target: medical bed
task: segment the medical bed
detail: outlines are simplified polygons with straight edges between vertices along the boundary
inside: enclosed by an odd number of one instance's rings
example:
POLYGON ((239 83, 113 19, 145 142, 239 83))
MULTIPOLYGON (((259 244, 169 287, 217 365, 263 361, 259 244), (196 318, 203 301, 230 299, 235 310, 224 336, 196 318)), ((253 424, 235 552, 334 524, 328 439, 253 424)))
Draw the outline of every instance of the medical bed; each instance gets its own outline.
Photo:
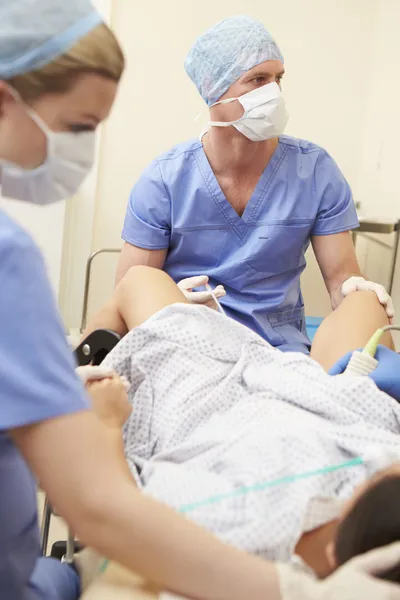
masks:
MULTIPOLYGON (((104 329, 100 329, 93 332, 81 342, 74 352, 77 366, 84 366, 90 364, 99 365, 120 340, 120 336, 112 331, 104 329)), ((71 561, 73 552, 80 547, 74 541, 73 535, 70 531, 68 541, 57 542, 52 546, 51 556, 61 560, 64 556, 71 561)), ((41 534, 41 547, 43 556, 47 555, 49 532, 53 511, 47 498, 46 497, 43 512, 41 534)))

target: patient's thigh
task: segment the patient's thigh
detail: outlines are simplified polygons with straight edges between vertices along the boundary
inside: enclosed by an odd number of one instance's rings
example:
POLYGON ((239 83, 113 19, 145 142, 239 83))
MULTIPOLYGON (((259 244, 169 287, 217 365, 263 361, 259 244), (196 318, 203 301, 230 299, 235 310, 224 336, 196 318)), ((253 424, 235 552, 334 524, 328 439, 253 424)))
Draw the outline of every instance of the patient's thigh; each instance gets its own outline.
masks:
MULTIPOLYGON (((328 370, 347 352, 363 347, 376 330, 389 324, 385 309, 379 303, 374 292, 354 292, 344 299, 337 309, 323 321, 315 336, 310 355, 327 370, 328 370)), ((381 343, 393 349, 393 342, 390 334, 385 334, 381 343)))

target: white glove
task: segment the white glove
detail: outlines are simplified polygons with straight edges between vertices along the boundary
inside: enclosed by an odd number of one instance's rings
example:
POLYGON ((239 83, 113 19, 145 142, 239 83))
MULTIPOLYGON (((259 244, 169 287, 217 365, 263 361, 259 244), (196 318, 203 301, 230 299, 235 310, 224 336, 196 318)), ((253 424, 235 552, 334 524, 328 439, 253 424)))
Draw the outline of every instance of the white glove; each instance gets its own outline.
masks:
MULTIPOLYGON (((118 376, 112 369, 104 367, 101 365, 97 366, 89 365, 77 367, 75 370, 84 385, 91 381, 99 381, 103 379, 118 376)), ((125 377, 120 377, 125 387, 128 393, 131 385, 125 377)))
MULTIPOLYGON (((210 292, 208 291, 195 292, 193 289, 207 284, 209 280, 207 276, 196 276, 181 280, 177 285, 190 303, 197 304, 203 304, 209 306, 209 307, 218 309, 210 292)), ((226 291, 221 284, 212 290, 217 299, 226 295, 226 291)))
POLYGON ((395 313, 392 299, 383 286, 370 281, 365 280, 363 277, 356 277, 354 276, 345 281, 342 286, 341 291, 343 298, 356 291, 374 291, 379 301, 385 308, 389 319, 393 319, 395 313))
POLYGON ((398 542, 373 551, 353 559, 340 568, 332 575, 325 580, 319 581, 304 573, 296 570, 289 565, 277 564, 280 583, 281 600, 400 600, 400 585, 373 578, 375 576, 388 570, 400 563, 400 543, 398 542))

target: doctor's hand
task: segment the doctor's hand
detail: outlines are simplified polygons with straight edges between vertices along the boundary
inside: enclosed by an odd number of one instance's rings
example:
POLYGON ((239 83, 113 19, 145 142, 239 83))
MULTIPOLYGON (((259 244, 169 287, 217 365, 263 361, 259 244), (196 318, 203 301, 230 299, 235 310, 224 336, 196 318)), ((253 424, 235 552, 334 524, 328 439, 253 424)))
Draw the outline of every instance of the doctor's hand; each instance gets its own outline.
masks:
POLYGON ((380 303, 385 309, 389 320, 392 321, 395 315, 395 313, 392 299, 383 286, 379 284, 366 280, 362 277, 357 277, 353 276, 344 282, 341 289, 341 294, 343 298, 356 291, 371 291, 375 293, 380 303))
MULTIPOLYGON (((400 403, 400 355, 384 346, 378 346, 377 352, 375 356, 378 362, 376 369, 367 376, 373 380, 379 389, 391 396, 400 403)), ((353 352, 349 352, 336 363, 329 372, 330 375, 336 375, 344 373, 353 352)))
POLYGON ((110 427, 121 429, 129 417, 132 411, 132 407, 128 399, 129 384, 125 378, 121 378, 114 374, 113 376, 99 381, 92 381, 88 383, 86 387, 92 402, 92 407, 94 412, 100 420, 110 427))
POLYGON ((332 575, 324 580, 317 580, 306 574, 288 565, 277 564, 280 583, 281 600, 400 600, 400 585, 374 578, 400 564, 400 542, 393 544, 354 558, 339 569, 332 575))
MULTIPOLYGON (((195 288, 201 287, 207 284, 210 279, 206 276, 196 276, 181 280, 177 285, 190 303, 197 304, 202 304, 214 309, 218 310, 218 307, 209 291, 194 291, 195 288)), ((226 292, 223 286, 219 284, 213 291, 214 295, 218 298, 225 296, 226 292)))

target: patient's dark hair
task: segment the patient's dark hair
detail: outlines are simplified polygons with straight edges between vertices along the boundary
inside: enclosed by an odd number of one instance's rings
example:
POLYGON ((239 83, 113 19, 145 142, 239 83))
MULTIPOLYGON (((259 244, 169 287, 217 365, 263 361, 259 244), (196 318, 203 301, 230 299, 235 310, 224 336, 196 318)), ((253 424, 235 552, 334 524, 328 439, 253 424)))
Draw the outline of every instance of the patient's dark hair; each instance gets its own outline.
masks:
MULTIPOLYGON (((335 555, 338 566, 342 565, 353 557, 400 540, 400 475, 387 475, 363 493, 349 513, 340 524, 337 532, 335 546, 335 555)), ((400 564, 385 573, 381 573, 378 577, 393 582, 400 582, 400 564)))

